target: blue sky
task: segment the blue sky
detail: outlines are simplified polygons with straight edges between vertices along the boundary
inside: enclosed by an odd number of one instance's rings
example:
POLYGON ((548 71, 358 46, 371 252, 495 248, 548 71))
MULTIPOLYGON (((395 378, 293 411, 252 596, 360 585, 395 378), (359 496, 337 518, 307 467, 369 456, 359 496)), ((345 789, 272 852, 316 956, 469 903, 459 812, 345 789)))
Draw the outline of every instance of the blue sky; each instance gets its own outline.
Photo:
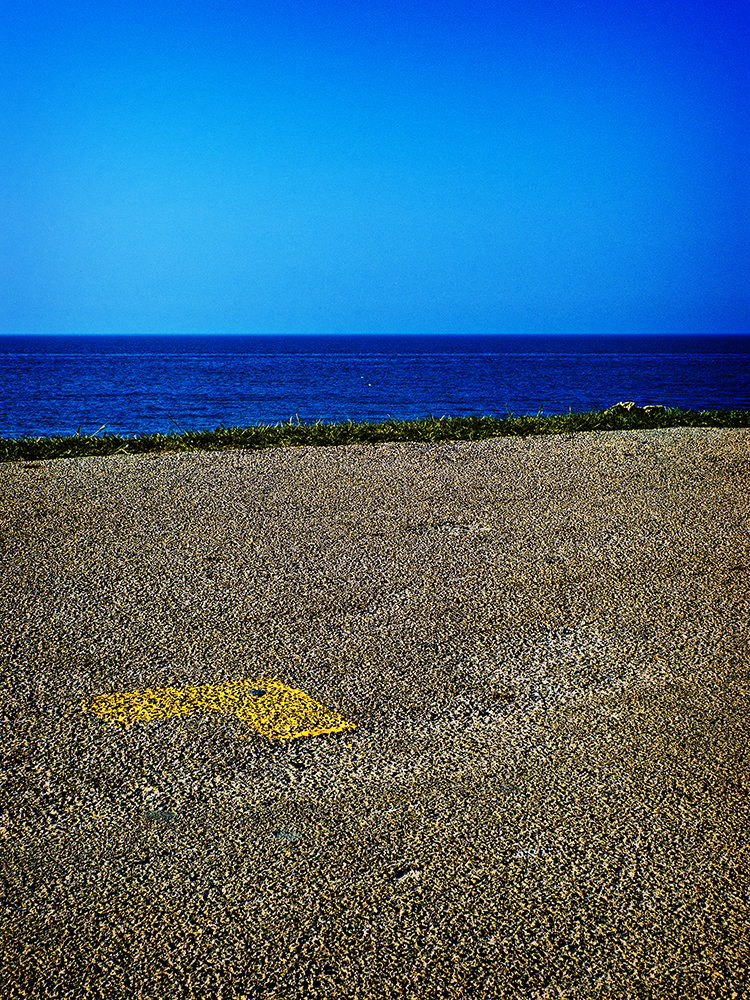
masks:
POLYGON ((736 3, 564 3, 318 2, 81 2, 21 3, 2 15, 0 119, 0 333, 670 333, 749 332, 748 249, 747 6, 736 3))

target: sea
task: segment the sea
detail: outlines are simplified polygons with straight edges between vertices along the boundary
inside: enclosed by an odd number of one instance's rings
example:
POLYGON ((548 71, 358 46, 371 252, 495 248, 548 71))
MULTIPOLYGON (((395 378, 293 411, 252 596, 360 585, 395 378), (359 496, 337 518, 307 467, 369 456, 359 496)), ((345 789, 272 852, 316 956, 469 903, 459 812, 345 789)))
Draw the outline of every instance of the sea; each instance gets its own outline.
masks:
POLYGON ((108 434, 124 436, 294 423, 374 422, 448 416, 494 416, 552 415, 605 409, 621 400, 695 410, 750 410, 750 335, 698 335, 413 335, 242 335, 90 335, 0 336, 0 438, 108 434))

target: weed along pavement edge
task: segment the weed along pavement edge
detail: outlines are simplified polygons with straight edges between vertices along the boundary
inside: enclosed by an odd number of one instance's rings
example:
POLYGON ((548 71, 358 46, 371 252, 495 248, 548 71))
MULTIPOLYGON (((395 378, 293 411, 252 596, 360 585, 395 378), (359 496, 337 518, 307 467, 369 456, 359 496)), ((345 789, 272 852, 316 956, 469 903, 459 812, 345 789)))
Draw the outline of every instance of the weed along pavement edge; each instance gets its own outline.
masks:
MULTIPOLYGON (((333 733, 357 728, 337 712, 327 708, 302 691, 285 685, 274 679, 264 677, 256 681, 244 679, 198 686, 167 687, 101 694, 82 702, 83 709, 116 726, 126 727, 135 723, 198 714, 220 713, 234 715, 271 740, 281 741, 333 733)), ((247 733, 237 732, 238 737, 247 739, 247 733)))

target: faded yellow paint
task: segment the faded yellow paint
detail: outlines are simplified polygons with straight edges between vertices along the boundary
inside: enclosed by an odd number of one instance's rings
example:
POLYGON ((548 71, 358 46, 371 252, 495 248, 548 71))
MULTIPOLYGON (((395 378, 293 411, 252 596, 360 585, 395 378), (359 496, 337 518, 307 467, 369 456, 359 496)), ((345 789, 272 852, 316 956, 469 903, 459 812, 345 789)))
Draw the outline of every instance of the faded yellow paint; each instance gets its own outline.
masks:
MULTIPOLYGON (((115 725, 126 727, 136 722, 145 722, 177 716, 213 713, 233 714, 271 740, 286 740, 332 733, 356 728, 355 724, 319 703, 305 693, 270 678, 262 678, 256 681, 240 680, 198 686, 168 687, 98 695, 82 703, 83 710, 90 712, 115 725)), ((243 739, 247 734, 237 733, 243 739)))

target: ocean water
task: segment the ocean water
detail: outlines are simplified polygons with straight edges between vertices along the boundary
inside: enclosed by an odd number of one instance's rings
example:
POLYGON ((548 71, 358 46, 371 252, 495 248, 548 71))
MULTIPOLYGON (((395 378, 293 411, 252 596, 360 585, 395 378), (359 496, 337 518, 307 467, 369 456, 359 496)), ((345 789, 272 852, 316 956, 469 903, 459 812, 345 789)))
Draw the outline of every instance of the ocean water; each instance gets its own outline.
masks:
POLYGON ((0 438, 102 433, 134 435, 294 422, 356 422, 443 416, 552 414, 603 409, 621 400, 698 410, 731 409, 750 410, 750 336, 704 336, 151 336, 2 336, 0 344, 0 438))

